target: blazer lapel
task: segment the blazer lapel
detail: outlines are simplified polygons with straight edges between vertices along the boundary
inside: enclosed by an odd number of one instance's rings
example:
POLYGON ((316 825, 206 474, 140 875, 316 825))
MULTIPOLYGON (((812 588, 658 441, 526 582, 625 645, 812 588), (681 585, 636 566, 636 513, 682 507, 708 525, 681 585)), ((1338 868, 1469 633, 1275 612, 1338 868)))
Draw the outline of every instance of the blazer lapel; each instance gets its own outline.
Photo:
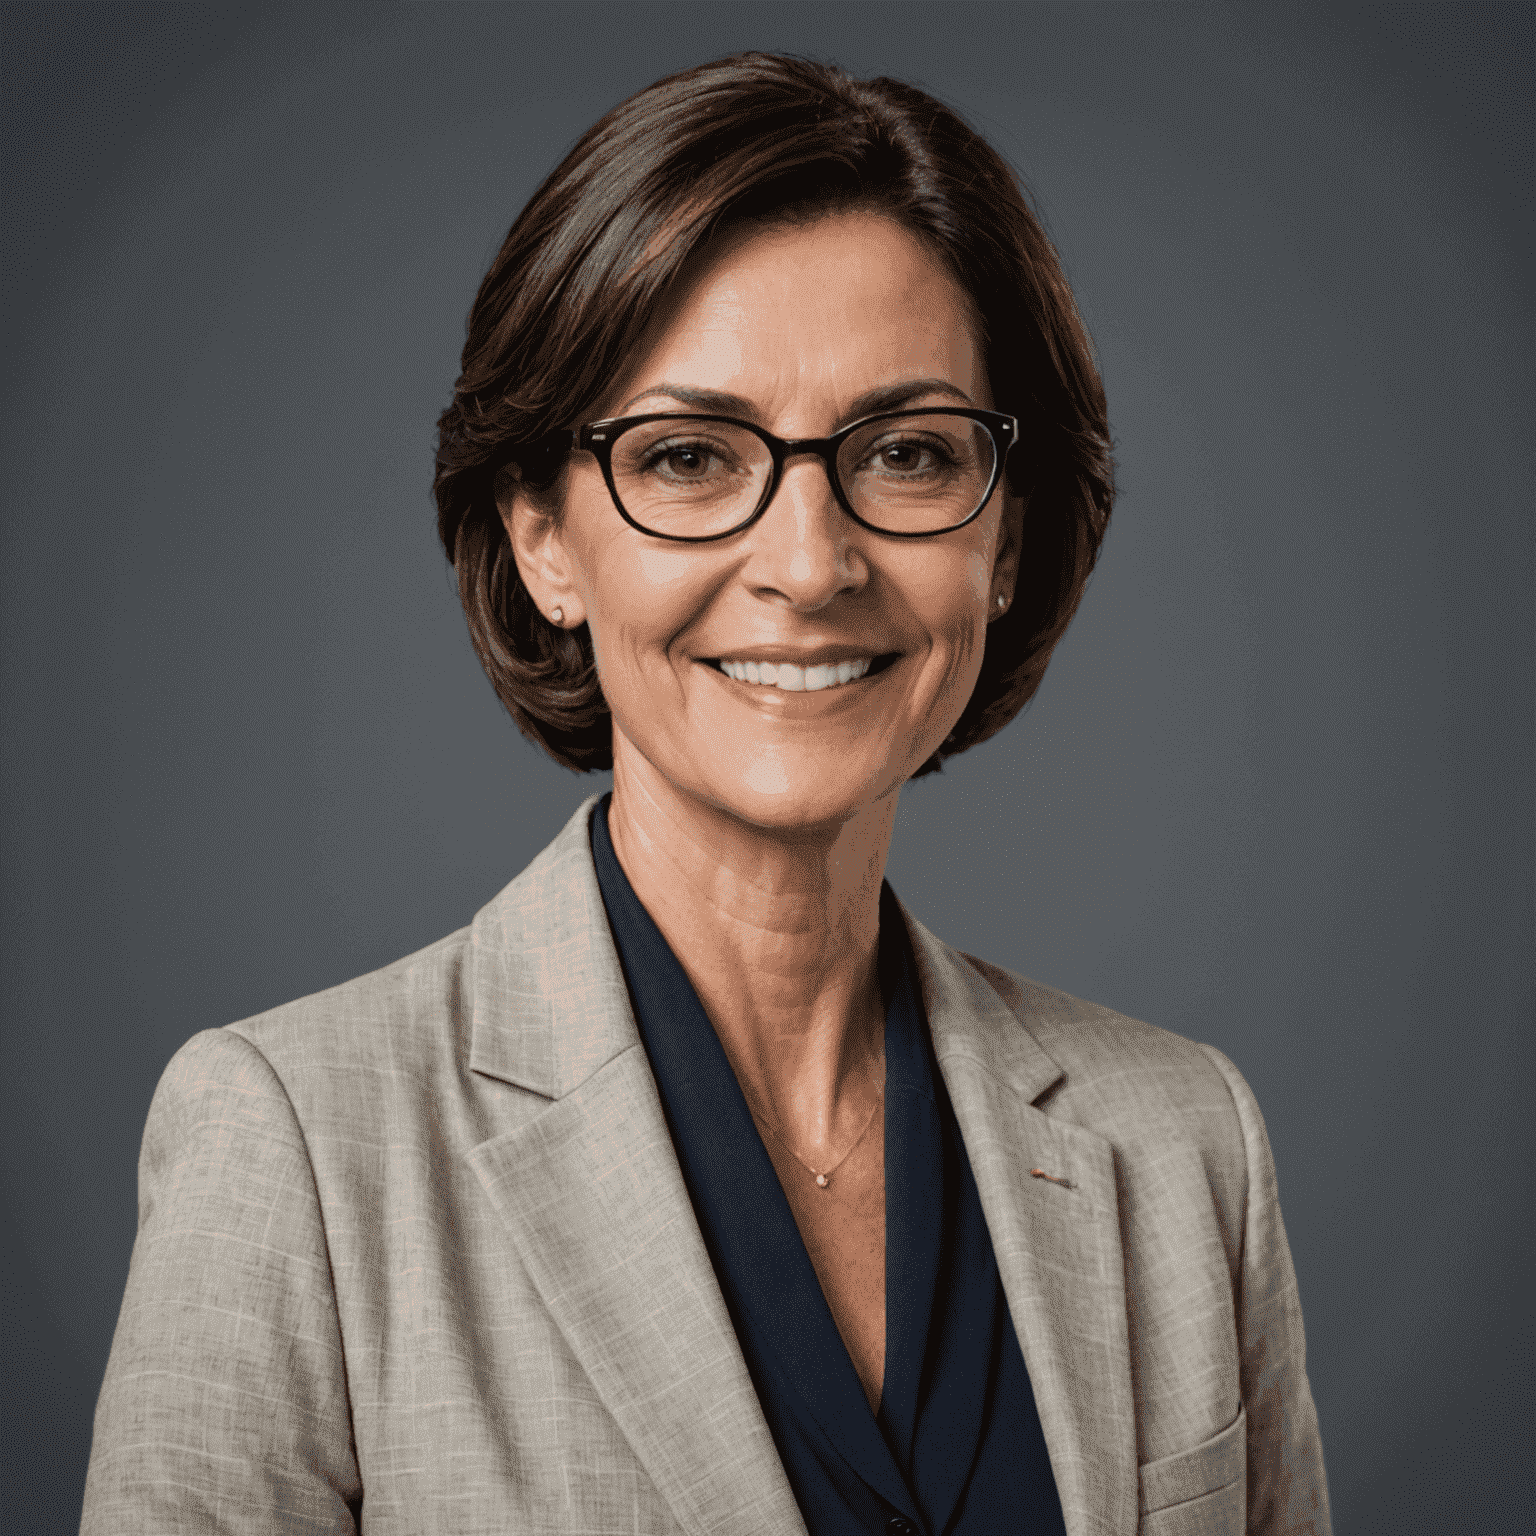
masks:
POLYGON ((1105 1138, 1047 1115, 1033 1103, 1064 1076, 1020 1020, 972 965, 904 912, 914 946, 934 1047, 974 1174, 1006 1297, 1028 1370, 1070 1536, 1132 1536, 1138 1517, 1136 1428, 1113 1152, 1105 1138), (1054 1178, 1034 1177, 1036 1167, 1054 1178))
POLYGON ((587 840, 593 797, 584 803, 549 849, 474 920, 471 1068, 549 1097, 552 1104, 521 1127, 475 1147, 468 1158, 502 1217, 530 1279, 573 1353, 682 1527, 696 1536, 805 1530, 750 1379, 684 1185, 607 925, 587 840))

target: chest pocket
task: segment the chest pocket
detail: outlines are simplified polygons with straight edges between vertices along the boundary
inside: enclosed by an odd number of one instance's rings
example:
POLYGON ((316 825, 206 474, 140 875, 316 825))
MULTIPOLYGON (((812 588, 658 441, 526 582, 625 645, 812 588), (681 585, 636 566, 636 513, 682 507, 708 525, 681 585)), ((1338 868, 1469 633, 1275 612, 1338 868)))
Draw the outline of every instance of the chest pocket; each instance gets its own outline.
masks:
POLYGON ((1190 1449, 1139 1467, 1139 1536, 1243 1536, 1246 1520, 1246 1412, 1241 1407, 1236 1420, 1218 1435, 1190 1449))

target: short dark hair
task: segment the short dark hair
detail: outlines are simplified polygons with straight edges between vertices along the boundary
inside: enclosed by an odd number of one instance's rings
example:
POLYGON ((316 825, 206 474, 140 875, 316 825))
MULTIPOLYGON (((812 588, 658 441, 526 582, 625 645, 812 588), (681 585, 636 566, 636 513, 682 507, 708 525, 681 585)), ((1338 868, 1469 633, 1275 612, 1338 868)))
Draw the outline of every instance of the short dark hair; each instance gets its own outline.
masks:
MULTIPOLYGON (((473 301, 453 404, 440 417, 434 488, 441 541, 455 569, 473 643, 493 686, 521 730, 561 763, 578 771, 612 767, 612 727, 587 628, 561 629, 541 615, 520 577, 497 506, 498 468, 553 431, 581 421, 606 394, 689 257, 726 228, 856 209, 883 213, 911 231, 944 262, 975 306, 995 407, 1019 417, 1020 439, 1007 462, 1010 487, 1028 498, 1014 601, 990 626, 978 681, 959 722, 915 777, 996 733, 1027 704, 1076 609, 1103 542, 1115 491, 1105 402, 1089 339, 1056 255, 1011 168, 956 112, 913 86, 886 77, 857 81, 835 66, 791 56, 748 51, 666 77, 624 101, 588 130, 536 191, 511 228, 473 301)), ((531 486, 551 483, 563 466, 536 463, 524 455, 518 467, 531 486)))

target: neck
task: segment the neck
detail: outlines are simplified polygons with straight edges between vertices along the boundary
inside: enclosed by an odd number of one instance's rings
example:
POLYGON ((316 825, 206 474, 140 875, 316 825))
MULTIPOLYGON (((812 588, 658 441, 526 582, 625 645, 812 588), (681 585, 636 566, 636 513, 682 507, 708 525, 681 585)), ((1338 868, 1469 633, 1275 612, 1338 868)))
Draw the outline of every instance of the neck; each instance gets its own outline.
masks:
POLYGON ((896 791, 838 823, 811 829, 762 828, 680 790, 634 754, 617 751, 609 825, 615 852, 634 890, 683 966, 754 1109, 769 1118, 804 1159, 834 1154, 862 1128, 883 1086, 884 1020, 876 964, 879 929, 879 898, 898 799, 896 791))

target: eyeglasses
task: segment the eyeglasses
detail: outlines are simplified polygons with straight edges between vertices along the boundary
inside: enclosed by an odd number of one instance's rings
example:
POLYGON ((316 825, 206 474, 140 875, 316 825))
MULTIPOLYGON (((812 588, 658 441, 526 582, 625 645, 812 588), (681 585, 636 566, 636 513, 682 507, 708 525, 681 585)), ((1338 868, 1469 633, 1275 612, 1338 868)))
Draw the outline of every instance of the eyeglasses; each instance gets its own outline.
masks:
POLYGON ((581 449, 596 456, 618 512, 639 533, 680 542, 709 542, 743 531, 767 511, 789 457, 811 453, 823 460, 837 502, 860 526, 894 538, 926 537, 962 528, 980 514, 996 489, 1008 450, 1018 440, 1017 418, 997 412, 968 409, 912 409, 864 418, 823 439, 782 439, 749 422, 723 416, 659 413, 609 419, 554 433, 533 447, 540 456, 581 449))

